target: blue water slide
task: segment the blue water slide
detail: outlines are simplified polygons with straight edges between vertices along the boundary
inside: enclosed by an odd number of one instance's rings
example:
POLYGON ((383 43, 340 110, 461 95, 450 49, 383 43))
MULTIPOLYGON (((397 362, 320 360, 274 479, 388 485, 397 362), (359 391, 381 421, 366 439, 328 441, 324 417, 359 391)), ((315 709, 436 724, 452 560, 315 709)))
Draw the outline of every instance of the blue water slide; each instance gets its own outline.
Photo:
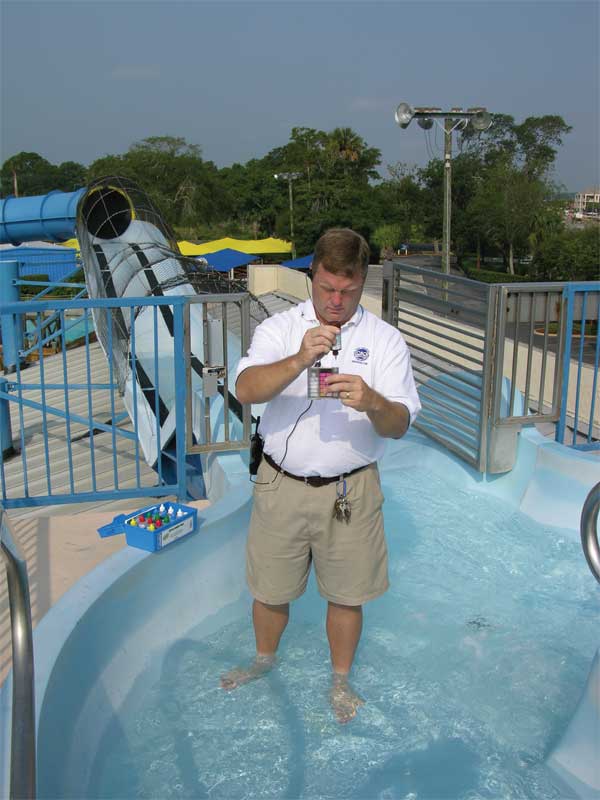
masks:
POLYGON ((17 245, 23 242, 40 240, 62 242, 74 236, 75 232, 76 215, 78 203, 81 197, 87 190, 83 188, 70 193, 54 190, 45 195, 18 198, 13 196, 0 199, 0 244, 10 244, 17 245))

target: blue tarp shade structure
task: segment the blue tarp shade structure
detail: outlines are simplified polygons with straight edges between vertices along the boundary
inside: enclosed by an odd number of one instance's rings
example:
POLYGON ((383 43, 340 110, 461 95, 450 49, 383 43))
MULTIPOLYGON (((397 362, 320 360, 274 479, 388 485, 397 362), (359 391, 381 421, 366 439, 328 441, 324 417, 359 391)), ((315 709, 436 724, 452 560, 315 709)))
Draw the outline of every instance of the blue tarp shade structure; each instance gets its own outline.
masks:
POLYGON ((282 266, 293 268, 309 268, 312 262, 314 254, 311 254, 306 256, 282 262, 282 266))
POLYGON ((229 248, 226 248, 219 251, 205 254, 199 257, 206 260, 210 266, 218 271, 227 272, 234 268, 246 265, 259 259, 261 256, 247 254, 237 250, 229 248))

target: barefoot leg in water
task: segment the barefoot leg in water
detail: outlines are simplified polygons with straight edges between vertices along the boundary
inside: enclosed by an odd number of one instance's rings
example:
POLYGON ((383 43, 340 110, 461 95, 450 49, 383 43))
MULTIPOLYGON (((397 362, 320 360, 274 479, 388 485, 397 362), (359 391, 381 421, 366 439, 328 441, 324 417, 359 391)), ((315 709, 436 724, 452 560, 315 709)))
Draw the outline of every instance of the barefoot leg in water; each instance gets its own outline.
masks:
POLYGON ((221 687, 227 690, 231 690, 262 677, 272 669, 276 662, 275 654, 289 618, 289 604, 275 605, 268 605, 254 599, 253 608, 253 621, 256 641, 257 655, 254 661, 248 665, 235 668, 221 676, 221 687))
POLYGON ((330 700, 332 708, 337 719, 340 724, 344 724, 350 721, 356 714, 359 707, 364 704, 364 700, 355 693, 348 681, 348 675, 334 672, 332 676, 332 683, 330 691, 330 700))
POLYGON ((363 700, 354 692, 348 681, 348 675, 351 669, 356 649, 359 642, 362 629, 362 606, 345 606, 329 601, 328 607, 326 628, 330 646, 333 671, 330 693, 330 701, 337 720, 342 724, 346 723, 356 715, 358 707, 364 704, 363 700))
POLYGON ((254 661, 248 665, 243 667, 237 667, 222 675, 220 681, 222 688, 229 691, 234 689, 249 682, 260 678, 267 674, 274 666, 276 662, 276 657, 272 655, 263 656, 257 655, 254 661))

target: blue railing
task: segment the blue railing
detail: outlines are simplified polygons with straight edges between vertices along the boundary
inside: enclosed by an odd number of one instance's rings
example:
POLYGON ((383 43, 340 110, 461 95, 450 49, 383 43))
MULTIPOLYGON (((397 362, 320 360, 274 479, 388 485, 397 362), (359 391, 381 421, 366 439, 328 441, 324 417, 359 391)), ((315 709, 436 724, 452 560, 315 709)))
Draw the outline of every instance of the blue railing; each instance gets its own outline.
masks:
POLYGON ((556 433, 556 440, 582 450, 600 449, 600 430, 595 430, 594 417, 598 402, 598 375, 600 359, 600 282, 570 283, 563 288, 563 296, 566 308, 565 327, 565 356, 563 360, 561 411, 556 433), (591 394, 588 380, 587 392, 582 391, 583 376, 586 371, 591 374, 591 394), (571 416, 568 411, 569 402, 574 397, 574 409, 571 416), (577 433, 585 438, 585 443, 577 442, 577 433), (575 319, 579 325, 579 333, 575 334, 575 319), (570 437, 567 436, 567 425, 572 429, 570 437))
MULTIPOLYGON (((30 341, 29 347, 25 347, 21 355, 23 359, 36 350, 38 340, 42 338, 43 345, 54 342, 63 344, 81 337, 76 334, 82 330, 83 317, 87 314, 70 321, 65 325, 64 317, 59 325, 59 316, 58 311, 45 318, 40 329, 30 325, 26 322, 24 333, 25 339, 30 341)), ((74 300, 87 296, 87 289, 85 283, 79 283, 70 281, 78 272, 82 266, 78 257, 69 265, 72 267, 71 271, 62 274, 60 280, 51 280, 45 281, 21 279, 14 282, 17 287, 44 287, 31 300, 39 301, 58 288, 68 288, 76 291, 72 298, 74 300)), ((18 273, 23 274, 21 267, 18 273)))
MULTIPOLYGON (((23 302, 0 305, 0 314, 12 316, 17 326, 22 325, 26 315, 33 315, 37 339, 35 349, 39 361, 26 369, 18 357, 14 374, 0 383, 0 405, 15 407, 18 432, 11 438, 19 453, 8 462, 0 451, 0 476, 2 484, 2 501, 6 508, 121 498, 173 495, 184 501, 186 495, 185 442, 186 365, 181 355, 184 351, 184 296, 165 297, 23 302), (135 330, 136 313, 147 307, 153 308, 154 342, 157 336, 157 312, 161 306, 169 306, 173 317, 172 350, 154 348, 153 359, 148 361, 147 347, 143 369, 156 375, 153 398, 158 413, 159 397, 158 374, 164 382, 166 373, 174 388, 171 413, 175 413, 176 482, 169 482, 163 474, 162 459, 157 460, 155 473, 146 466, 140 448, 138 409, 138 384, 134 377, 128 384, 133 409, 132 420, 122 405, 123 385, 119 386, 114 364, 126 357, 131 375, 140 367, 135 330), (76 310, 83 312, 83 344, 76 368, 67 356, 65 315, 76 310), (49 337, 43 335, 44 315, 49 312, 57 319, 62 356, 54 356, 52 363, 43 348, 49 337), (106 357, 95 344, 96 360, 92 359, 91 316, 92 311, 107 331, 106 357), (130 331, 125 354, 114 346, 115 315, 127 321, 130 331), (42 451, 43 470, 31 461, 31 438, 40 436, 38 447, 42 451), (124 461, 129 469, 127 481, 123 482, 121 475, 124 461), (119 442, 130 441, 125 453, 119 451, 119 442), (69 375, 76 370, 75 380, 69 375), (98 375, 100 369, 108 375, 98 375)), ((158 454, 166 443, 161 440, 160 414, 156 413, 154 436, 158 454)))
MULTIPOLYGON (((86 284, 70 281, 82 267, 78 256, 68 261, 69 271, 62 271, 60 280, 51 279, 46 281, 23 279, 23 262, 17 259, 0 259, 0 295, 5 303, 20 301, 21 287, 43 287, 39 292, 29 299, 33 301, 41 300, 58 288, 67 288, 76 292, 71 299, 78 299, 87 296, 86 284)), ((53 345, 57 349, 64 339, 62 335, 63 331, 59 326, 59 313, 52 313, 43 320, 41 327, 34 324, 26 318, 23 328, 17 328, 12 320, 6 325, 7 317, 3 317, 1 336, 3 343, 3 358, 5 366, 14 367, 18 357, 22 362, 37 351, 37 341, 41 338, 43 346, 53 345)), ((68 321, 64 328, 67 344, 83 336, 83 316, 68 321)), ((45 266, 47 272, 49 265, 39 265, 43 272, 45 266)))

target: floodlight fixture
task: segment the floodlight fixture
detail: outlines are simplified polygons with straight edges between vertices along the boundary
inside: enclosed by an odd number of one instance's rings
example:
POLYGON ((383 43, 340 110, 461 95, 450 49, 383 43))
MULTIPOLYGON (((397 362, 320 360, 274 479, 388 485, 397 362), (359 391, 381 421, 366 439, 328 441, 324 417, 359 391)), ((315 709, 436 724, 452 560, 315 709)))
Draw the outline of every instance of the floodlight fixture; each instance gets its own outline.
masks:
POLYGON ((433 127, 434 121, 431 117, 420 117, 417 119, 417 123, 423 130, 429 130, 433 127))
POLYGON ((410 123, 414 116, 414 109, 407 103, 401 102, 398 106, 395 112, 395 121, 401 128, 406 129, 410 123))
POLYGON ((491 126, 492 120, 491 115, 484 109, 473 109, 474 113, 470 120, 472 127, 477 131, 486 131, 491 126))

